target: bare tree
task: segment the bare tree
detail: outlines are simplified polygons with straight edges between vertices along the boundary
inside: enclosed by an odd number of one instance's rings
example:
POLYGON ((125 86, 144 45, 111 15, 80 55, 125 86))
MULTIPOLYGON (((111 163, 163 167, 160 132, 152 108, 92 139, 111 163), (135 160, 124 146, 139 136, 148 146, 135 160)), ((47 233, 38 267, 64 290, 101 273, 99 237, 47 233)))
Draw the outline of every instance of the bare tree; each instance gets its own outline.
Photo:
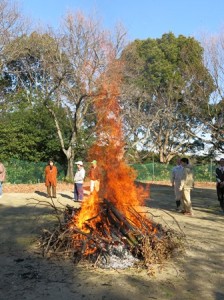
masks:
POLYGON ((14 39, 15 38, 27 32, 29 23, 28 24, 28 20, 24 18, 20 12, 19 8, 16 3, 12 3, 11 1, 7 0, 0 0, 0 51, 2 51, 4 46, 14 39))
MULTIPOLYGON (((17 39, 8 46, 7 53, 14 54, 9 57, 7 67, 11 70, 12 78, 14 75, 14 80, 16 88, 22 87, 27 92, 27 97, 31 102, 34 97, 40 99, 48 110, 54 121, 61 148, 67 159, 68 164, 67 177, 70 181, 73 177, 73 163, 75 152, 81 139, 81 131, 85 126, 89 113, 95 114, 91 109, 91 105, 98 90, 102 76, 113 60, 116 60, 122 47, 122 43, 124 39, 124 33, 119 27, 115 37, 109 32, 102 29, 98 21, 91 18, 86 18, 81 12, 74 13, 69 13, 65 16, 64 21, 58 33, 50 31, 43 33, 34 32, 29 36, 25 36, 21 39, 17 39), (16 48, 20 50, 16 53, 9 50, 16 48), (65 121, 67 134, 64 136, 65 130, 64 129, 65 121)), ((93 122, 92 126, 96 124, 93 122)))
POLYGON ((135 88, 133 96, 133 90, 129 92, 129 100, 124 102, 123 109, 125 124, 125 130, 127 137, 128 148, 139 150, 146 150, 147 148, 146 156, 153 152, 158 153, 159 155, 160 162, 165 163, 169 163, 169 161, 179 153, 184 153, 194 146, 194 139, 197 139, 203 128, 203 124, 199 125, 196 121, 195 123, 190 121, 187 115, 181 113, 180 103, 173 101, 172 95, 164 97, 161 95, 156 97, 156 102, 151 101, 148 95, 139 91, 138 95, 135 88))
MULTIPOLYGON (((8 0, 0 0, 0 79, 2 88, 5 84, 3 74, 5 70, 4 68, 6 61, 6 56, 5 47, 9 45, 14 39, 27 33, 30 24, 26 18, 21 14, 18 6, 14 3, 8 0)), ((4 97, 5 95, 3 87, 0 92, 1 102, 1 105, 4 101, 4 97)), ((13 49, 13 52, 17 51, 19 49, 13 49)), ((9 51, 7 55, 9 55, 9 51)))
POLYGON ((214 82, 215 87, 214 91, 211 96, 210 100, 210 104, 207 108, 207 111, 204 115, 206 124, 211 136, 210 142, 213 146, 213 150, 217 150, 224 153, 224 112, 223 108, 224 102, 224 43, 224 31, 219 31, 221 32, 216 35, 211 36, 207 35, 201 38, 202 44, 205 50, 204 54, 204 58, 206 66, 209 70, 214 82))

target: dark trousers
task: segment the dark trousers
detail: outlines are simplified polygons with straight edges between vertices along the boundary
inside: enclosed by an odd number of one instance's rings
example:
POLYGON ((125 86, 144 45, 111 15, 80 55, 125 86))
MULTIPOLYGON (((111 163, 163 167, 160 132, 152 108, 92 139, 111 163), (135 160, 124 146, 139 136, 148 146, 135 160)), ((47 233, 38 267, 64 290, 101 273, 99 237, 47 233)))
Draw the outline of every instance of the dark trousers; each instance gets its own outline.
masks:
POLYGON ((217 187, 217 193, 218 201, 220 202, 220 206, 224 212, 224 187, 220 187, 220 185, 218 182, 217 187))
POLYGON ((83 184, 81 183, 75 183, 74 186, 74 200, 78 201, 76 200, 78 200, 82 201, 83 199, 84 194, 83 189, 83 184))
POLYGON ((52 196, 56 198, 56 187, 51 185, 49 186, 47 186, 47 193, 49 197, 53 197, 52 196))
POLYGON ((179 208, 181 204, 181 201, 180 200, 176 200, 176 207, 179 208))

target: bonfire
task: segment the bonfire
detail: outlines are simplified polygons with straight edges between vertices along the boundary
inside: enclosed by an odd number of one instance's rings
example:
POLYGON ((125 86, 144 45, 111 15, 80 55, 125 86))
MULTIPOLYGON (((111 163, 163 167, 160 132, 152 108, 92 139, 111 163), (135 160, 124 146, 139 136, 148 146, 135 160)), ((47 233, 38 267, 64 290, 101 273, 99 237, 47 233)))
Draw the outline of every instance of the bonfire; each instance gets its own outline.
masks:
POLYGON ((94 192, 85 199, 79 208, 75 208, 67 206, 64 212, 65 217, 64 222, 60 222, 59 226, 54 231, 45 230, 41 239, 41 245, 44 255, 61 254, 71 256, 75 262, 86 261, 97 266, 107 268, 124 268, 141 264, 150 269, 152 264, 161 263, 172 255, 172 253, 179 245, 179 235, 170 229, 165 229, 160 225, 150 220, 146 213, 141 212, 141 208, 144 204, 145 199, 149 198, 149 190, 135 184, 136 178, 136 173, 126 162, 124 156, 124 144, 119 104, 118 102, 120 81, 121 79, 115 71, 115 78, 110 74, 105 77, 94 103, 97 116, 96 138, 96 142, 89 152, 89 160, 96 159, 102 171, 101 173, 100 188, 99 192, 94 192))

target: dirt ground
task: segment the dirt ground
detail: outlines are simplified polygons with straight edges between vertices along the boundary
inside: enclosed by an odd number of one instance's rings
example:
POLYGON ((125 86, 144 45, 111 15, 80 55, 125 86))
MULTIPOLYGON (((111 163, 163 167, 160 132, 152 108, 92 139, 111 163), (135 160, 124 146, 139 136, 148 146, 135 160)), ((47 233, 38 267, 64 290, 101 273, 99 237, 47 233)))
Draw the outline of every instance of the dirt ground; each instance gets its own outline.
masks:
MULTIPOLYGON (((186 253, 167 262, 162 269, 158 269, 153 277, 148 276, 145 270, 128 269, 124 270, 110 270, 89 268, 79 265, 75 267, 71 261, 42 258, 36 246, 36 240, 42 227, 48 227, 50 222, 49 217, 49 209, 44 205, 35 205, 38 200, 46 201, 44 185, 14 186, 3 186, 4 194, 0 201, 0 300, 37 300, 82 299, 91 300, 95 299, 114 300, 150 299, 169 300, 193 300, 201 298, 205 300, 224 300, 224 215, 220 211, 214 184, 203 186, 197 185, 192 193, 192 200, 194 211, 194 217, 188 217, 176 212, 172 187, 164 183, 150 185, 150 198, 141 209, 148 212, 149 217, 158 222, 184 232, 187 236, 186 253)), ((72 202, 72 185, 58 185, 58 192, 57 205, 68 204, 76 206, 81 204, 72 202)))

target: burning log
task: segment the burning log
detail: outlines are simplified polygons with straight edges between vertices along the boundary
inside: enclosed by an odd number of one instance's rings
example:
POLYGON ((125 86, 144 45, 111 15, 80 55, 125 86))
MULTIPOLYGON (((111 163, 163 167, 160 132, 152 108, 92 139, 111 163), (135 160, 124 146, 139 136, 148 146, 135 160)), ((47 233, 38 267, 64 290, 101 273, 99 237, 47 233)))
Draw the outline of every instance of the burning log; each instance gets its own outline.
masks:
POLYGON ((143 261, 145 266, 160 262, 165 258, 168 258, 171 254, 173 249, 178 248, 178 243, 174 241, 177 236, 175 232, 169 231, 162 228, 160 224, 154 224, 136 211, 133 207, 129 208, 131 214, 138 224, 141 223, 141 228, 137 227, 134 222, 127 219, 115 206, 115 205, 105 198, 100 205, 100 211, 98 215, 85 221, 83 229, 76 227, 76 217, 80 210, 69 207, 66 208, 64 213, 65 217, 63 226, 58 226, 53 232, 45 230, 41 240, 41 245, 43 256, 49 256, 56 254, 72 256, 76 263, 87 260, 97 266, 103 267, 107 267, 111 265, 111 260, 113 260, 113 264, 117 265, 117 259, 123 261, 119 265, 121 269, 122 264, 126 261, 126 265, 130 266, 143 261), (94 222, 98 217, 98 222, 94 222))
POLYGON ((135 232, 136 234, 136 230, 127 220, 115 207, 113 204, 106 199, 104 199, 103 204, 106 206, 107 216, 110 220, 111 224, 113 224, 124 237, 127 238, 131 245, 136 246, 134 245, 138 245, 138 241, 134 234, 135 232))

